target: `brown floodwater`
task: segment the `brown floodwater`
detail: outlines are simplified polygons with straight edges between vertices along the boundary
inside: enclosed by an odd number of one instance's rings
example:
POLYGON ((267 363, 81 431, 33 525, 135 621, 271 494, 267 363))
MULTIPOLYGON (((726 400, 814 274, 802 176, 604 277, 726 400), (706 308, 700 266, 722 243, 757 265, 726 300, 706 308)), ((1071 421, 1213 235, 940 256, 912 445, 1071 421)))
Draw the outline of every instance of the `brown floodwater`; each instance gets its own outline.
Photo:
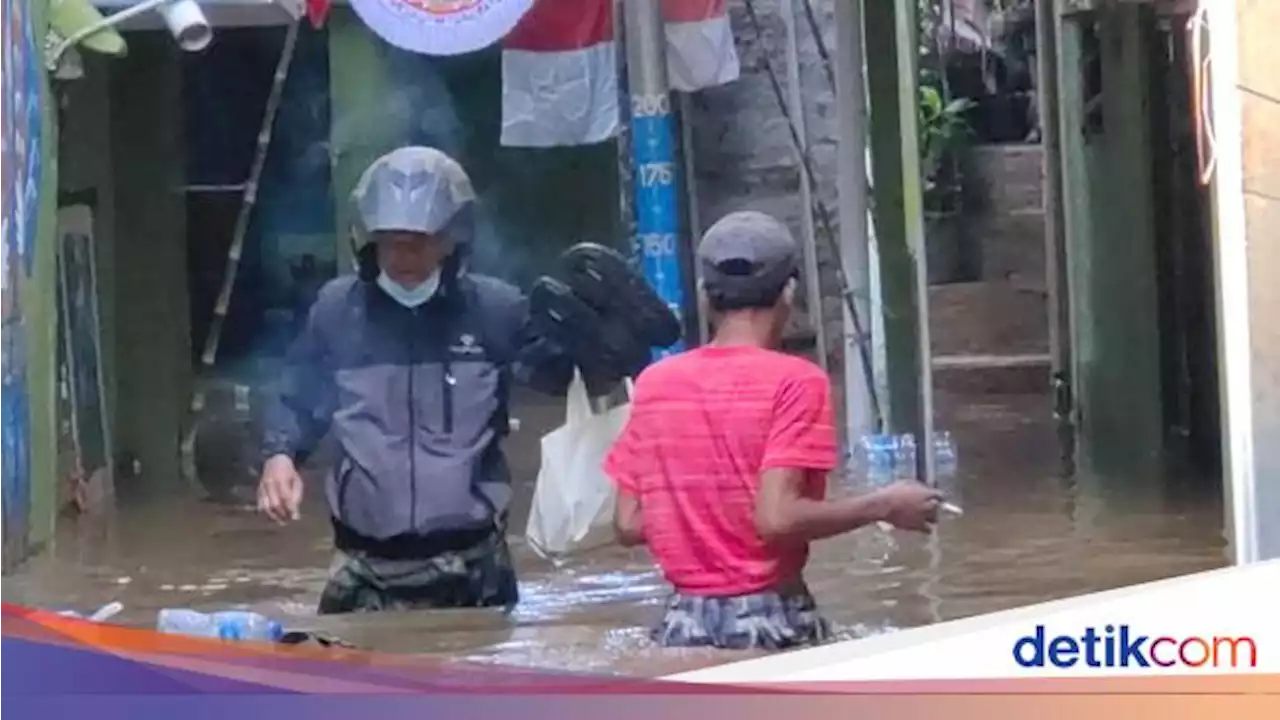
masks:
MULTIPOLYGON (((147 626, 161 607, 188 607, 210 610, 247 607, 277 616, 290 628, 324 630, 367 650, 440 655, 465 660, 655 676, 745 656, 738 654, 660 649, 647 642, 646 627, 655 620, 667 588, 643 552, 608 548, 557 569, 533 555, 518 536, 512 539, 521 576, 522 602, 510 615, 489 611, 437 611, 317 617, 313 609, 326 576, 330 553, 328 527, 318 488, 312 484, 302 521, 282 528, 254 514, 246 503, 209 502, 190 494, 119 507, 111 517, 62 521, 52 549, 4 581, 4 600, 54 609, 92 610, 115 599, 125 606, 119 622, 147 626)), ((1102 480, 1059 477, 1058 451, 1047 397, 1033 395, 956 397, 939 396, 940 426, 952 429, 960 454, 960 472, 951 489, 965 514, 945 519, 932 537, 885 535, 874 528, 816 544, 806 577, 829 618, 848 637, 885 632, 1209 569, 1227 564, 1221 495, 1216 482, 1102 480)), ((559 421, 555 408, 524 403, 516 414, 523 422, 507 445, 526 507, 538 461, 538 437, 559 421)), ((526 508, 517 507, 512 529, 522 532, 526 508)))

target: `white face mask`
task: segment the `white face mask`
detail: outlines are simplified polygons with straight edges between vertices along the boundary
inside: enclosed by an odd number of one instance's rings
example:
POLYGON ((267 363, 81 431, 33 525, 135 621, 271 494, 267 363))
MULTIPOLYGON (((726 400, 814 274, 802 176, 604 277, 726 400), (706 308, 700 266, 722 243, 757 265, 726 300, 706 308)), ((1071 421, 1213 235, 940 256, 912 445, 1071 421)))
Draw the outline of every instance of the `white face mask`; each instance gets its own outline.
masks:
POLYGON ((440 272, 438 268, 430 277, 413 287, 406 287, 393 280, 384 272, 380 272, 376 281, 378 286, 393 299, 404 307, 413 308, 420 306, 432 298, 439 289, 440 281, 440 272))

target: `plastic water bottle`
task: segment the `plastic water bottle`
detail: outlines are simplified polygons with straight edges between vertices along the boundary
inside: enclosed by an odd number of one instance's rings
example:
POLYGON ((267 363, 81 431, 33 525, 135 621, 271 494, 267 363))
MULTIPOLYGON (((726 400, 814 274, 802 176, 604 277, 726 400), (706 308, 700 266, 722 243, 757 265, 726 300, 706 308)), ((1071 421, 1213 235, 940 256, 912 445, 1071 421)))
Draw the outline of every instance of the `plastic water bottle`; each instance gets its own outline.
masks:
POLYGON ((943 431, 935 435, 934 442, 934 450, 935 468, 937 475, 937 483, 940 490, 949 495, 953 494, 956 477, 958 470, 958 457, 957 450, 950 432, 943 431))
POLYGON ((284 634, 282 625, 259 614, 245 611, 228 611, 209 614, 185 609, 165 609, 160 611, 157 622, 157 630, 163 633, 232 641, 279 642, 284 634))
POLYGON ((919 475, 917 465, 917 449, 914 435, 908 433, 897 437, 894 454, 894 462, 895 478, 905 480, 916 479, 919 475))
POLYGON ((958 458, 956 448, 950 432, 944 431, 936 434, 934 441, 935 467, 940 477, 950 478, 954 476, 958 469, 958 458))
MULTIPOLYGON (((889 434, 869 434, 861 438, 854 454, 854 472, 855 484, 872 491, 890 484, 896 480, 898 444, 899 438, 889 434)), ((874 562, 884 562, 897 547, 891 528, 886 522, 877 524, 858 533, 860 554, 874 562)))
POLYGON ((896 439, 892 435, 873 434, 862 437, 855 453, 855 474, 861 476, 871 487, 879 487, 890 483, 894 478, 896 439))

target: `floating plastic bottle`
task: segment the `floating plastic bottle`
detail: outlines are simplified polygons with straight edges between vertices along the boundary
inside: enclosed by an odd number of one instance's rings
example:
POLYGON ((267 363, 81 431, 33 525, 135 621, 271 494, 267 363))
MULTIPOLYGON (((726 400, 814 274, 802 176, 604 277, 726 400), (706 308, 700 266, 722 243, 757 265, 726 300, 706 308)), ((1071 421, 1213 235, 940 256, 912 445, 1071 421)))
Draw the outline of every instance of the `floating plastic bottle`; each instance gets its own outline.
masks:
POLYGON ((61 616, 85 620, 96 623, 101 623, 106 621, 117 614, 123 611, 123 605, 118 602, 112 602, 100 608, 95 612, 90 615, 86 616, 74 610, 65 610, 58 613, 61 616))
POLYGON ((157 630, 163 633, 232 641, 279 642, 284 635, 282 625, 259 614, 245 611, 228 611, 209 614, 187 609, 165 609, 160 611, 157 621, 157 630))

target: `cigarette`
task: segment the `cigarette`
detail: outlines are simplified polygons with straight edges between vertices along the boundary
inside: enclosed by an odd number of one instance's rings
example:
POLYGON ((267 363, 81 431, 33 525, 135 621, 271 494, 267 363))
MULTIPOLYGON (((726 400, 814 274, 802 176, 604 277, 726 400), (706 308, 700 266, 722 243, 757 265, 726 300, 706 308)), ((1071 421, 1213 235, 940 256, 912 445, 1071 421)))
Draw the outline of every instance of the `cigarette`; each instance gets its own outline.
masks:
POLYGON ((947 502, 943 502, 940 507, 940 509, 949 513, 959 516, 963 515, 964 513, 963 509, 953 503, 947 502))

